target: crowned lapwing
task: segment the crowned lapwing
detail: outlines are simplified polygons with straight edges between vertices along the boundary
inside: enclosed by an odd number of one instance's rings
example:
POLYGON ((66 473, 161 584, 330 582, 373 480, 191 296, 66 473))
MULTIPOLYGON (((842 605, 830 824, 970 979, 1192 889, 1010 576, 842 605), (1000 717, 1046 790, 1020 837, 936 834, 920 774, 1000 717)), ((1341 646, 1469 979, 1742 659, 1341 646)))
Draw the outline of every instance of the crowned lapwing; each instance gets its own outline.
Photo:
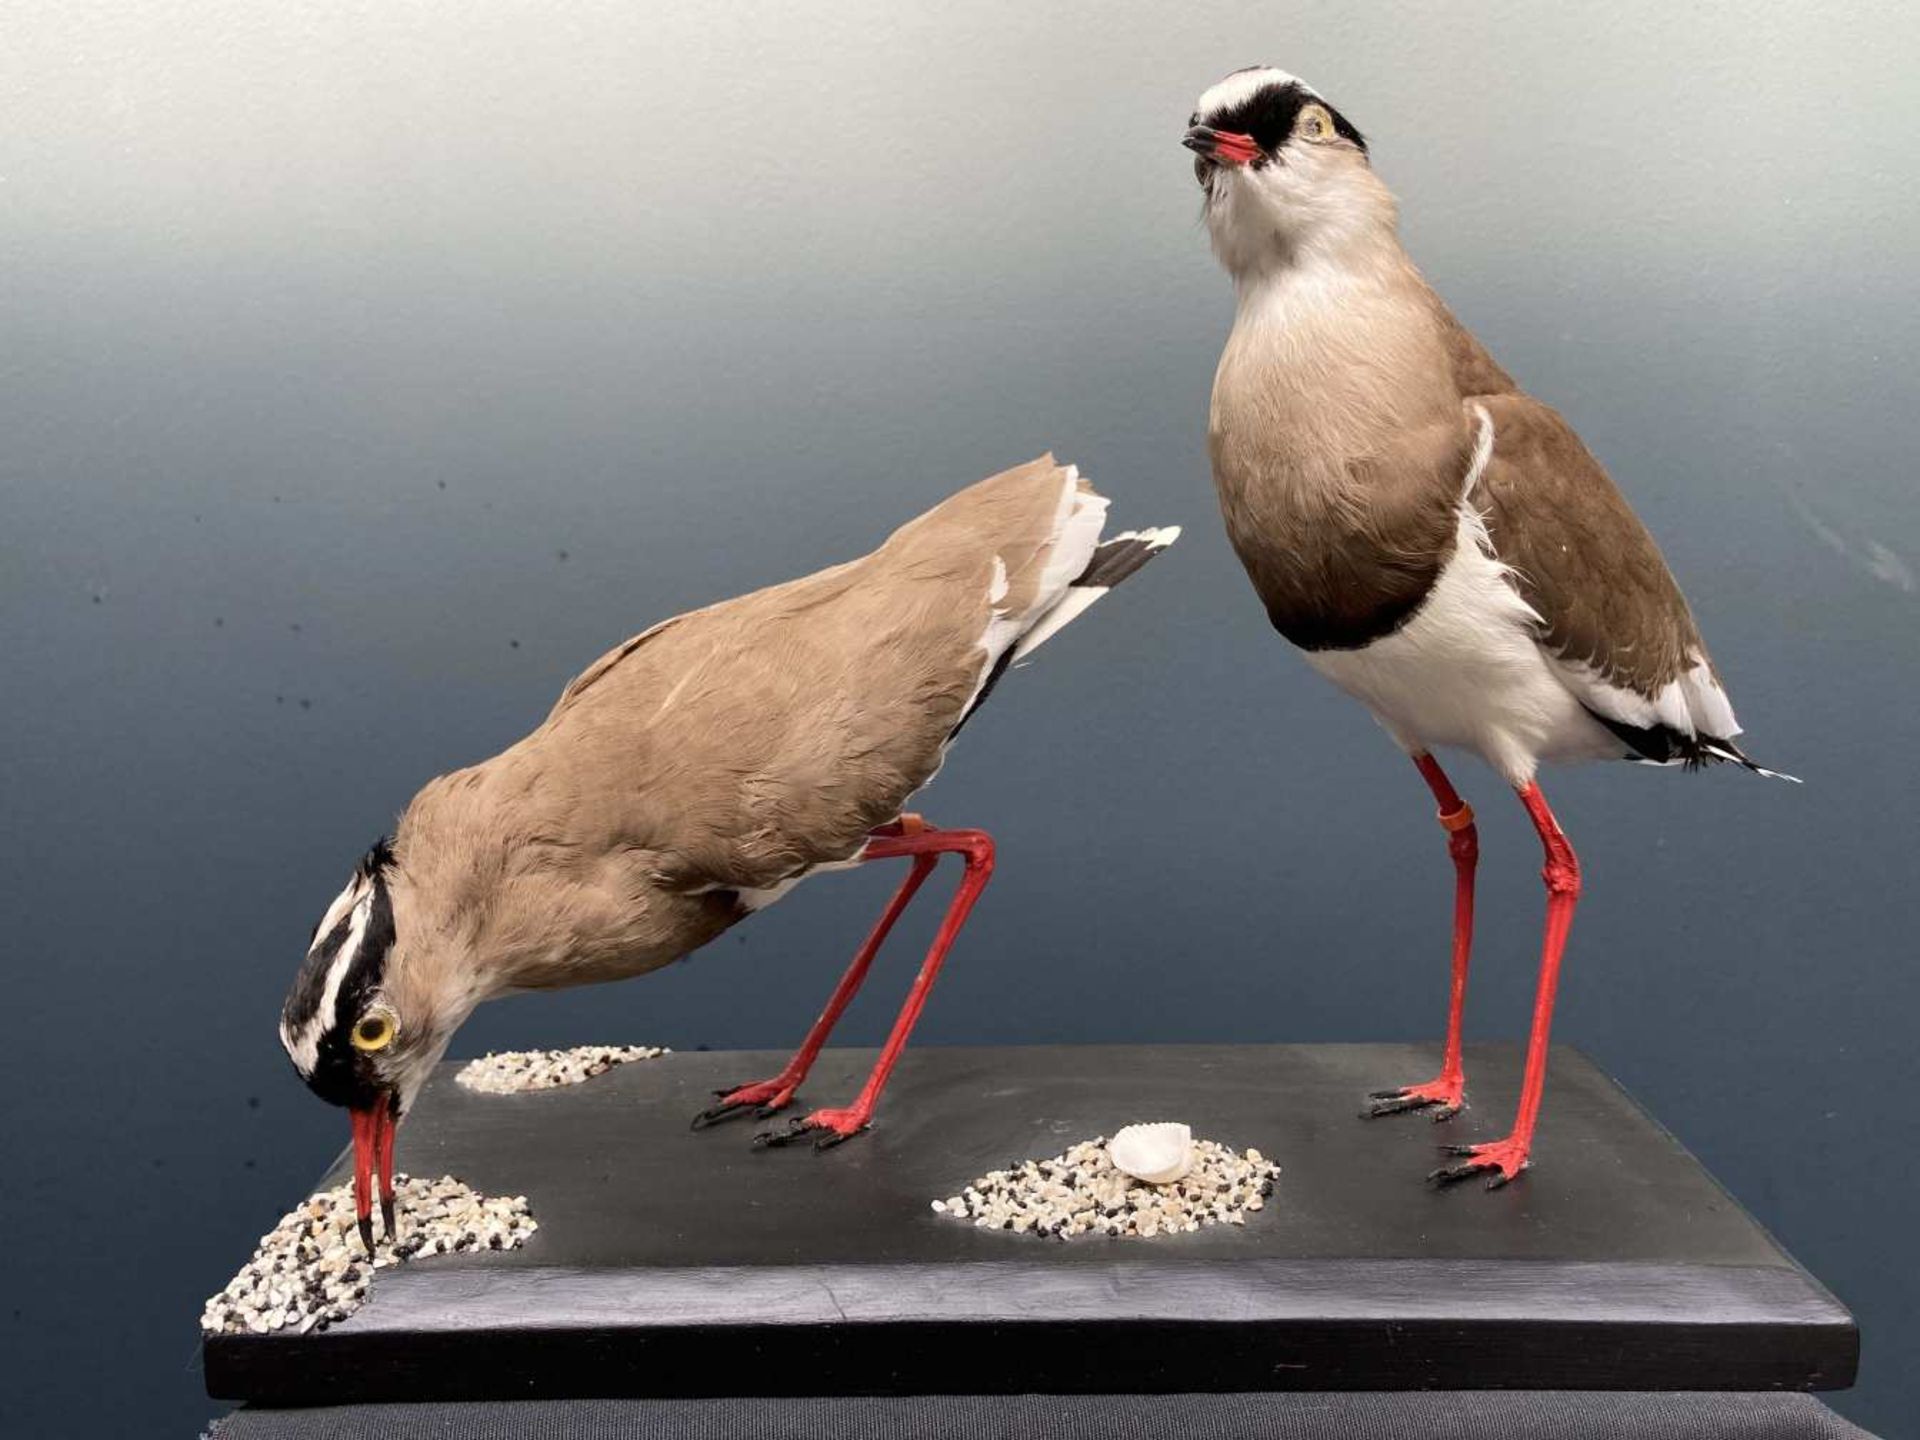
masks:
POLYGON ((1437 745, 1477 752, 1516 790, 1544 845, 1548 916, 1517 1121, 1506 1139, 1452 1150, 1465 1158, 1433 1173, 1441 1181, 1484 1172, 1503 1185, 1527 1165, 1541 1100, 1556 982, 1581 883, 1578 863, 1535 778, 1539 762, 1618 758, 1691 768, 1726 761, 1769 775, 1740 751, 1733 711, 1686 603, 1648 533, 1564 418, 1517 386, 1435 294, 1401 248, 1395 199, 1373 172, 1362 133, 1310 86, 1278 69, 1252 67, 1229 76, 1202 95, 1186 131, 1214 251, 1235 282, 1238 310, 1214 380, 1208 445, 1227 532, 1274 627, 1319 671, 1365 704, 1411 757, 1436 798, 1456 872, 1451 996, 1442 1070, 1434 1080, 1375 1093, 1370 1114, 1434 1107, 1444 1119, 1464 1104, 1461 1025, 1471 937, 1477 836, 1472 816, 1432 754, 1437 745))
POLYGON ((1007 670, 1176 538, 1176 528, 1101 536, 1108 501, 1049 455, 971 486, 904 526, 866 557, 665 621, 609 651, 569 685, 540 727, 497 757, 428 782, 323 915, 283 1011, 280 1036, 299 1073, 320 1097, 352 1110, 361 1234, 371 1249, 372 1171, 379 1171, 386 1228, 392 1234, 393 1133, 460 1023, 487 998, 643 975, 696 950, 817 872, 880 859, 908 859, 909 872, 793 1058, 776 1077, 728 1090, 698 1121, 786 1108, 893 925, 943 853, 962 857, 962 881, 867 1082, 849 1106, 816 1110, 763 1140, 837 1143, 865 1129, 948 952, 994 867, 994 844, 982 830, 935 828, 906 813, 907 802, 939 769, 955 737, 1007 670))

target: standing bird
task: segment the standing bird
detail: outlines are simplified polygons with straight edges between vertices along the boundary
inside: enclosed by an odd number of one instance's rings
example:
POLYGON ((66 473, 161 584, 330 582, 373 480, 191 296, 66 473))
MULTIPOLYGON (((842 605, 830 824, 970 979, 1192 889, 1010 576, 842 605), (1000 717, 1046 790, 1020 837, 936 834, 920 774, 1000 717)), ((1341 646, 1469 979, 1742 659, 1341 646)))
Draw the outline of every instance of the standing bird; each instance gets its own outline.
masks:
POLYGON ((1557 974, 1582 883, 1577 858, 1535 779, 1539 762, 1618 758, 1689 768, 1727 761, 1767 775, 1734 744, 1739 726, 1686 603, 1649 534, 1562 416, 1521 390, 1431 289, 1400 246, 1395 199, 1372 171, 1363 135, 1308 85, 1276 68, 1234 72, 1201 96, 1186 132, 1214 252, 1235 282, 1238 308, 1212 390, 1208 448, 1228 535, 1275 627, 1321 673, 1363 702, 1410 756, 1435 797, 1457 875, 1450 1002, 1443 1066, 1435 1080, 1374 1093, 1371 1115, 1432 1107, 1448 1118, 1465 1102, 1460 1032, 1471 940, 1477 837, 1472 815, 1431 753, 1440 744, 1477 752, 1516 790, 1544 845, 1548 914, 1518 1117, 1504 1140, 1448 1149, 1465 1159, 1433 1172, 1441 1182, 1489 1172, 1491 1189, 1526 1168, 1541 1100, 1557 974))
POLYGON ((908 858, 910 870, 790 1063, 775 1077, 726 1091, 695 1123, 786 1108, 889 931, 943 854, 961 855, 965 874, 877 1062, 851 1106, 816 1110, 763 1140, 780 1143, 813 1134, 824 1149, 864 1130, 949 949, 993 870, 994 846, 984 831, 930 828, 904 806, 937 772, 954 737, 1007 669, 1176 539, 1175 527, 1101 537, 1108 501, 1049 455, 975 484, 904 526, 867 557, 662 622, 604 655, 571 683, 536 731, 491 760, 429 781, 404 811, 393 837, 368 853, 318 924, 282 1014, 280 1037, 299 1074, 321 1098, 352 1110, 360 1234, 371 1252, 372 1172, 379 1172, 386 1233, 393 1236, 393 1132, 459 1026, 484 999, 646 974, 700 947, 816 872, 879 859, 908 858))

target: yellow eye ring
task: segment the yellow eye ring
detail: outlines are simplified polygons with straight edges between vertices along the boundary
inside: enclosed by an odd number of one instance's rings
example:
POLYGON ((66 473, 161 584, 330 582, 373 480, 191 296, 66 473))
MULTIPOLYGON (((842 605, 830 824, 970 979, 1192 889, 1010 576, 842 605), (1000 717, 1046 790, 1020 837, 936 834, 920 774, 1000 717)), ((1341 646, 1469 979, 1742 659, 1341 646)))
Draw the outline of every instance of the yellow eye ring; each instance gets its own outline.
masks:
POLYGON ((355 1048, 367 1054, 385 1049, 393 1040, 397 1029, 393 1014, 384 1008, 375 1008, 357 1021, 350 1033, 350 1041, 355 1048))
POLYGON ((1334 138, 1336 133, 1330 112, 1323 105, 1309 104, 1302 109, 1296 129, 1298 133, 1308 140, 1322 141, 1334 138))

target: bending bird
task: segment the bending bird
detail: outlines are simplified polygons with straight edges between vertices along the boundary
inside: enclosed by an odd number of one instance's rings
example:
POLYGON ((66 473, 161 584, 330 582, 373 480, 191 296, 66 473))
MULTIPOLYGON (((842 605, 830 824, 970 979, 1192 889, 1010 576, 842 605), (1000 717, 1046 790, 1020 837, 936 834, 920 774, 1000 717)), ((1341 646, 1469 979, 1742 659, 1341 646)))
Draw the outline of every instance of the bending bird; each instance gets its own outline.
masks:
POLYGON ((1101 537, 1108 501, 1051 454, 972 485, 901 528, 868 556, 662 622, 609 651, 569 684, 540 727, 497 757, 429 781, 323 914, 282 1012, 280 1038, 299 1075, 319 1097, 351 1110, 359 1231, 371 1252, 373 1177, 377 1172, 386 1234, 394 1236, 394 1133, 460 1024, 488 998, 644 975, 696 950, 818 872, 889 858, 908 861, 908 873, 792 1059, 776 1076, 724 1091, 696 1125, 751 1111, 767 1117, 788 1106, 894 924, 944 854, 961 857, 961 882, 869 1078, 850 1105, 816 1110, 759 1139, 775 1144, 810 1136, 824 1149, 865 1129, 946 957, 994 868, 994 844, 983 830, 933 828, 905 808, 941 766, 951 742, 1008 669, 1176 539, 1177 527, 1101 537))
POLYGON ((1492 1189, 1527 1167, 1542 1098, 1557 976, 1582 885, 1579 862, 1536 779, 1540 762, 1619 758, 1692 769, 1727 762, 1770 776, 1734 743, 1741 730, 1688 606, 1650 535, 1564 418, 1520 388, 1436 295, 1400 245, 1395 198, 1373 172, 1363 134, 1313 88, 1282 70, 1259 66, 1233 73, 1201 95, 1186 132, 1213 250, 1233 280, 1238 305, 1213 386, 1207 441, 1227 534, 1274 626, 1322 674, 1366 705, 1412 760, 1434 796, 1456 873, 1450 999, 1442 1068, 1433 1080, 1374 1092, 1371 1115, 1430 1108, 1448 1119, 1465 1104, 1461 1027, 1471 945, 1478 840, 1473 816, 1432 753, 1440 745, 1477 753, 1515 789, 1544 846, 1547 917, 1522 1088, 1512 1133, 1493 1143, 1448 1148, 1460 1159, 1433 1172, 1441 1183, 1485 1173, 1492 1189))

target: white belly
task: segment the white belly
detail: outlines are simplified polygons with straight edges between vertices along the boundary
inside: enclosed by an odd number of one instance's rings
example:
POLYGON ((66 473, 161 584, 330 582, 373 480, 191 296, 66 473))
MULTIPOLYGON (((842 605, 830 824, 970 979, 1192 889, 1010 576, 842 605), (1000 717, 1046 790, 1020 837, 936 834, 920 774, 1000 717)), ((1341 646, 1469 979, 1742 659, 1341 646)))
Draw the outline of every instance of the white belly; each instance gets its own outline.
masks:
POLYGON ((736 887, 735 892, 742 908, 751 913, 765 909, 789 894, 803 881, 821 873, 851 869, 861 864, 866 847, 865 842, 854 856, 842 861, 826 862, 804 869, 763 888, 736 887))
POLYGON ((1623 743, 1592 718, 1561 679, 1534 637, 1540 620, 1507 577, 1506 568, 1490 554, 1480 517, 1464 508, 1455 551, 1416 614, 1396 632, 1358 650, 1308 652, 1313 667, 1368 706, 1401 745, 1412 752, 1444 745, 1476 751, 1517 788, 1531 781, 1539 761, 1617 758, 1624 753, 1623 743))

